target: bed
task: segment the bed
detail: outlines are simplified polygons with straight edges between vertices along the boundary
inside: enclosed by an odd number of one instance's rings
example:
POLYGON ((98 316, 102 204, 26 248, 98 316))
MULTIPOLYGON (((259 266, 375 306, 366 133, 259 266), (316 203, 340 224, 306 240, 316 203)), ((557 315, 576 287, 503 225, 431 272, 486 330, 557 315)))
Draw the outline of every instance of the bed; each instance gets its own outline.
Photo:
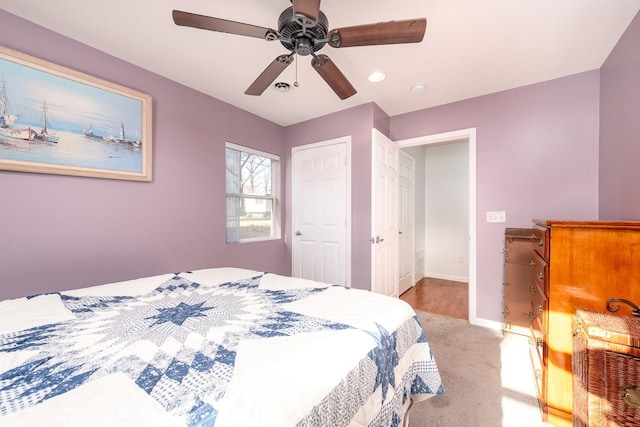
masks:
POLYGON ((233 268, 214 268, 159 275, 109 284, 4 301, 0 301, 0 426, 206 426, 210 427, 247 426, 405 426, 411 404, 444 392, 437 365, 417 316, 406 302, 365 291, 257 271, 233 268))

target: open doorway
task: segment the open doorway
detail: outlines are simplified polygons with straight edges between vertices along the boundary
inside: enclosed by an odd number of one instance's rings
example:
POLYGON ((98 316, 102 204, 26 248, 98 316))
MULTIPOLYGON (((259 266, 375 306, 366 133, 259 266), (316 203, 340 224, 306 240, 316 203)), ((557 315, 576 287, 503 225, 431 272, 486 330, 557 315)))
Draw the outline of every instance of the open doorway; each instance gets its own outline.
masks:
POLYGON ((397 141, 399 146, 416 159, 415 189, 415 283, 425 276, 439 287, 451 283, 451 299, 458 299, 462 288, 466 293, 468 304, 468 320, 472 323, 476 323, 476 256, 475 237, 476 233, 475 178, 475 128, 397 141))

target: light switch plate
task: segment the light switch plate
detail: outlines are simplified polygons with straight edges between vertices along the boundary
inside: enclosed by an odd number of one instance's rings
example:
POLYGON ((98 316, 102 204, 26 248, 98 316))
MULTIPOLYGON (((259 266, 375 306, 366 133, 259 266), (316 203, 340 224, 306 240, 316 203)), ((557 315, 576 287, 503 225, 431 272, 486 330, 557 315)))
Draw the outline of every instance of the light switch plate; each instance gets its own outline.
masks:
POLYGON ((487 211, 486 214, 486 222, 499 222, 503 223, 506 222, 506 212, 504 211, 487 211))

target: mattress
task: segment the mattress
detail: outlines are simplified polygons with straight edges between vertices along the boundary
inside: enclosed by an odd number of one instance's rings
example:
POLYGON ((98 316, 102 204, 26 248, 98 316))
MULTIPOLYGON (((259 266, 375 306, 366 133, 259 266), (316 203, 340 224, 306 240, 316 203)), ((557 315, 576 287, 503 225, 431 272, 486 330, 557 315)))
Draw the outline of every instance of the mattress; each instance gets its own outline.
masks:
POLYGON ((153 276, 86 288, 0 301, 0 425, 5 426, 213 426, 217 427, 238 426, 402 426, 405 410, 410 403, 444 393, 436 362, 418 317, 408 304, 398 299, 360 290, 251 270, 232 268, 212 268, 153 276))

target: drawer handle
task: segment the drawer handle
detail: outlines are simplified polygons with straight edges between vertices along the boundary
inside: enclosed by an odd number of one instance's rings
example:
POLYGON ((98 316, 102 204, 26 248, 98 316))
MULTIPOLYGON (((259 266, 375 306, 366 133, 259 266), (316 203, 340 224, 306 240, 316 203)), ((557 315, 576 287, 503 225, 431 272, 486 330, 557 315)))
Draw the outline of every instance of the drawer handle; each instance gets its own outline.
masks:
POLYGON ((530 237, 530 241, 531 239, 532 241, 536 239, 536 234, 532 234, 530 237))
POLYGON ((635 408, 640 408, 640 385, 630 385, 625 387, 621 390, 621 397, 624 402, 631 406, 635 408))
POLYGON ((536 318, 536 317, 535 313, 530 311, 528 316, 530 320, 531 319, 532 320, 536 318))
POLYGON ((539 248, 540 247, 544 246, 544 240, 541 239, 538 243, 539 248))
POLYGON ((543 311, 543 307, 542 305, 538 305, 537 307, 537 311, 538 313, 542 313, 543 311))
POLYGON ((529 291, 531 294, 535 293, 535 289, 533 285, 531 285, 529 289, 529 291))
POLYGON ((533 267, 537 264, 535 262, 532 258, 529 263, 530 266, 533 267))
POLYGON ((623 303, 630 306, 633 310, 632 311, 632 315, 636 317, 640 317, 640 308, 632 302, 628 300, 621 298, 612 298, 607 301, 606 307, 608 311, 613 312, 617 312, 620 308, 620 304, 613 306, 614 303, 623 303))
POLYGON ((536 343, 538 347, 543 347, 543 339, 539 337, 536 338, 536 343))
POLYGON ((537 276, 538 280, 543 281, 544 279, 544 273, 542 272, 538 272, 537 276))

